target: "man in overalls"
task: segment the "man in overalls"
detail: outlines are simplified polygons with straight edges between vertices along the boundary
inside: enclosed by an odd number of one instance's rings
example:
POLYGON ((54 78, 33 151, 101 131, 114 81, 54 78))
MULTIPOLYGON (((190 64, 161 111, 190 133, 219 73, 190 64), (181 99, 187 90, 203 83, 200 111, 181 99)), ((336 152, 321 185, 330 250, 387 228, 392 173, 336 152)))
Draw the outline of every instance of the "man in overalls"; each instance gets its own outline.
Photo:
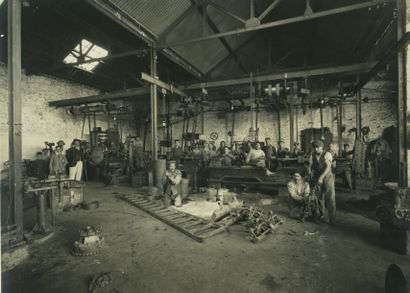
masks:
POLYGON ((333 225, 335 220, 336 214, 335 189, 335 182, 334 175, 332 171, 332 161, 333 159, 332 154, 323 150, 324 145, 322 141, 319 140, 312 143, 313 148, 313 152, 310 158, 310 162, 309 167, 313 184, 321 188, 317 195, 320 209, 323 216, 326 209, 324 208, 326 207, 328 211, 329 224, 333 225))
POLYGON ((167 208, 172 202, 178 207, 182 206, 181 189, 180 182, 181 184, 182 174, 180 170, 176 169, 176 161, 170 161, 168 170, 166 170, 162 177, 161 181, 164 187, 164 204, 167 208))

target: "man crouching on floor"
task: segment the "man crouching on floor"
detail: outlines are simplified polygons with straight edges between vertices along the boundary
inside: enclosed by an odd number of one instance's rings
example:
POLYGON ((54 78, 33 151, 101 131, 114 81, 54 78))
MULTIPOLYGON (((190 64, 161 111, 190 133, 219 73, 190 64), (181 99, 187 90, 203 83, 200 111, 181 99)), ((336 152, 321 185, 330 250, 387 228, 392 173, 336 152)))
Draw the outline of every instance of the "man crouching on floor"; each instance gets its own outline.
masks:
POLYGON ((176 162, 170 160, 168 170, 166 170, 162 178, 162 183, 164 186, 164 204, 167 208, 172 202, 178 207, 182 206, 182 199, 180 193, 180 185, 182 177, 182 174, 180 170, 176 169, 176 162))
POLYGON ((288 182, 287 186, 288 192, 288 199, 289 215, 291 218, 298 219, 302 221, 309 220, 317 220, 317 201, 314 195, 310 195, 310 190, 309 183, 305 181, 303 177, 305 171, 296 169, 291 171, 292 180, 288 182))

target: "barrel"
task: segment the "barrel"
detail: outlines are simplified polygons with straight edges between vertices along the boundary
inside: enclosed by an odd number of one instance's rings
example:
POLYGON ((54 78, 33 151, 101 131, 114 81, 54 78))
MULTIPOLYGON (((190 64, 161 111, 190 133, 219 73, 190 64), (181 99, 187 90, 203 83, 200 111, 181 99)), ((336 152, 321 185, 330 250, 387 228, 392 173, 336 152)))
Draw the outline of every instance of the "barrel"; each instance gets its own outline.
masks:
POLYGON ((184 199, 188 198, 189 194, 189 189, 190 191, 189 184, 189 179, 187 178, 182 178, 181 181, 181 195, 182 199, 184 199))
POLYGON ((166 160, 164 159, 159 159, 154 162, 154 175, 155 185, 160 188, 162 188, 162 184, 161 179, 166 170, 166 160))
POLYGON ((132 182, 132 187, 140 187, 144 185, 145 185, 146 179, 145 172, 143 171, 139 171, 141 172, 135 172, 137 173, 133 176, 132 177, 131 184, 132 182))

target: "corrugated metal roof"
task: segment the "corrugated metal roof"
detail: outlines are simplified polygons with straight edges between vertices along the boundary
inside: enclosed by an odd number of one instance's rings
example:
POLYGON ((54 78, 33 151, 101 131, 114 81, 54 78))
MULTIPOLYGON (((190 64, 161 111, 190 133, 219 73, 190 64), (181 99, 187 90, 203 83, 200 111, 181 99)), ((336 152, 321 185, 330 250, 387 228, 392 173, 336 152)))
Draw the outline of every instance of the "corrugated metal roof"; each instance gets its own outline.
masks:
MULTIPOLYGON (((173 47, 173 49, 194 65, 196 67, 203 72, 207 72, 211 68, 228 54, 226 49, 218 39, 208 41, 183 45, 184 46, 173 47)), ((175 28, 168 36, 167 41, 169 42, 188 39, 201 36, 202 34, 202 15, 197 11, 195 11, 188 16, 178 25, 175 28)), ((209 26, 207 30, 211 33, 209 26)))
POLYGON ((176 20, 181 15, 191 6, 191 2, 187 0, 119 0, 108 0, 122 10, 126 12, 138 22, 155 35, 157 36, 176 20))

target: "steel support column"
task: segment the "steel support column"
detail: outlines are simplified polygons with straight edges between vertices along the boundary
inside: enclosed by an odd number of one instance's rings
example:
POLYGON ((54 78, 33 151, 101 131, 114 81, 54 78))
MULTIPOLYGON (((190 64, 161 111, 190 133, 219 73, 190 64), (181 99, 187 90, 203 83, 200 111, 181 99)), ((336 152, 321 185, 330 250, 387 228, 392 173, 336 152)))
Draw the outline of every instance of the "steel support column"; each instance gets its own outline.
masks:
POLYGON ((14 223, 21 231, 23 227, 23 218, 22 197, 23 193, 22 174, 22 116, 21 110, 22 106, 21 95, 21 1, 19 0, 8 1, 8 82, 9 104, 9 150, 10 172, 10 199, 13 203, 13 213, 14 223))
POLYGON ((356 139, 360 139, 361 137, 361 127, 362 129, 361 122, 361 90, 360 90, 356 92, 356 99, 355 103, 356 107, 356 139))
MULTIPOLYGON (((399 51, 398 56, 398 134, 398 144, 399 148, 398 152, 399 154, 398 158, 399 162, 399 186, 404 187, 410 186, 409 181, 409 174, 408 169, 410 165, 409 162, 408 148, 409 138, 407 133, 410 128, 408 124, 410 122, 408 118, 407 118, 410 113, 408 108, 410 95, 406 84, 410 82, 410 78, 405 67, 410 70, 408 64, 409 62, 406 53, 408 46, 406 46, 403 50, 399 51)), ((397 11, 398 15, 397 17, 398 31, 397 36, 400 40, 406 31, 406 18, 410 16, 407 10, 406 0, 397 0, 397 11)))
POLYGON ((297 82, 294 82, 291 90, 289 104, 290 104, 289 111, 289 117, 290 137, 290 151, 291 155, 293 153, 294 145, 294 100, 298 99, 297 98, 297 89, 298 85, 297 82))
MULTIPOLYGON (((154 161, 157 160, 158 149, 157 126, 158 115, 157 96, 157 84, 150 84, 150 94, 151 116, 151 142, 152 158, 154 161)), ((150 61, 150 70, 151 76, 156 77, 157 75, 157 56, 155 48, 151 48, 150 61)))

